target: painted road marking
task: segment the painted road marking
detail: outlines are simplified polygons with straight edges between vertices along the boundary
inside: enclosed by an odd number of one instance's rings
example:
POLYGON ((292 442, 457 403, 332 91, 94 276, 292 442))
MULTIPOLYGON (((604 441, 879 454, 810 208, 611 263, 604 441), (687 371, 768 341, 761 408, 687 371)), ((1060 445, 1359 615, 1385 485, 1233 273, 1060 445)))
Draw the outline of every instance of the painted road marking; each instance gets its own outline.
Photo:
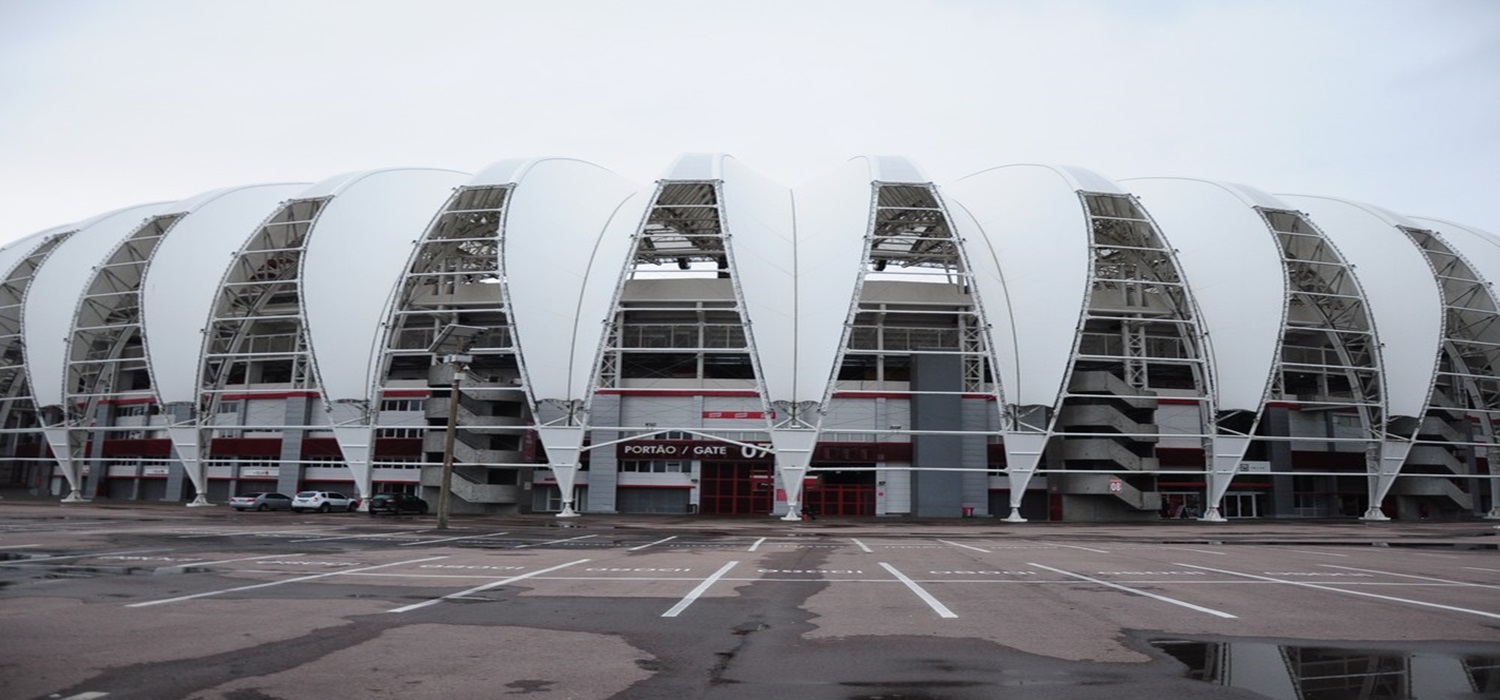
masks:
POLYGON ((1326 567, 1361 572, 1422 580, 1461 586, 1500 589, 1500 586, 1457 581, 1423 576, 1391 572, 1334 565, 1320 565, 1326 567))
POLYGON ((984 553, 990 553, 990 551, 988 550, 973 546, 944 540, 937 540, 941 543, 984 553))
POLYGON ((1059 543, 1054 546, 1072 548, 1097 553, 1110 553, 1109 551, 1074 545, 1062 544, 1059 543))
POLYGON ((437 604, 444 601, 463 597, 504 585, 561 569, 578 564, 590 561, 589 559, 581 559, 575 561, 500 580, 434 599, 393 609, 387 612, 394 613, 402 613, 437 604))
POLYGON ((1156 594, 1106 581, 1080 574, 1035 563, 1028 563, 1028 565, 1070 577, 1164 602, 1228 619, 1238 619, 1236 615, 1156 594))
POLYGON ((767 538, 761 537, 754 542, 749 548, 748 551, 753 552, 757 551, 762 543, 766 542, 767 538))
POLYGON ((432 561, 447 557, 440 556, 378 565, 345 571, 337 571, 298 577, 284 580, 244 586, 159 600, 129 604, 125 606, 131 608, 145 607, 162 604, 178 602, 230 593, 262 588, 297 582, 312 580, 332 576, 341 575, 390 567, 432 561))
POLYGON ((709 577, 701 582, 690 593, 662 615, 662 617, 676 617, 682 612, 730 570, 740 562, 730 561, 709 577))
POLYGON ((264 555, 231 559, 204 562, 200 561, 173 567, 164 567, 165 570, 178 569, 182 569, 189 565, 201 567, 204 566, 211 566, 244 561, 250 561, 280 557, 290 557, 305 556, 299 553, 297 554, 280 554, 264 555))
POLYGON ((116 552, 90 553, 72 555, 40 556, 6 562, 0 562, 0 566, 47 562, 71 559, 90 558, 96 557, 101 558, 145 552, 166 551, 174 551, 170 549, 154 548, 150 549, 127 550, 116 552))
POLYGON ((350 539, 358 539, 381 538, 416 534, 429 531, 430 527, 417 530, 400 531, 392 533, 381 533, 348 535, 321 537, 309 539, 289 540, 292 543, 330 541, 350 539))
POLYGON ((509 533, 507 532, 490 533, 488 534, 451 537, 434 540, 423 540, 412 542, 401 543, 397 546, 412 546, 434 544, 445 542, 501 536, 509 533))
POLYGON ((599 535, 593 534, 575 537, 523 545, 516 545, 515 549, 534 547, 573 541, 597 537, 599 535))
POLYGON ((1409 604, 1477 615, 1500 620, 1500 614, 1438 604, 1429 602, 1383 595, 1362 591, 1346 589, 1300 581, 1295 581, 1251 574, 1178 563, 1173 565, 1203 569, 1208 571, 1258 580, 1316 589, 1331 592, 1371 598, 1393 602, 1409 604))
POLYGON ((1493 569, 1477 567, 1463 567, 1463 568, 1471 570, 1483 571, 1487 572, 1500 573, 1500 569, 1493 569))
POLYGON ((1165 549, 1185 551, 1214 555, 1219 556, 1225 556, 1224 552, 1197 549, 1181 547, 1167 547, 1164 546, 1160 547, 1150 547, 1153 549, 1165 549))
POLYGON ((0 546, 0 549, 8 549, 21 548, 36 547, 41 545, 35 544, 18 544, 16 545, 6 545, 0 546))
POLYGON ((904 584, 914 593, 931 607, 941 618, 954 618, 959 617, 914 581, 887 563, 880 561, 880 565, 904 584))
POLYGON ((202 534, 179 535, 179 539, 193 539, 213 537, 234 537, 241 536, 276 537, 317 536, 319 532, 304 532, 272 530, 246 530, 242 531, 219 531, 202 534))
POLYGON ((867 553, 871 553, 874 551, 859 539, 857 538, 851 538, 852 541, 863 551, 867 553))
POLYGON ((657 544, 661 544, 674 539, 678 536, 674 535, 656 541, 635 547, 629 548, 625 551, 636 551, 644 549, 657 544))
POLYGON ((1280 550, 1282 551, 1286 551, 1298 553, 1309 554, 1319 556, 1348 557, 1350 555, 1331 552, 1327 552, 1308 550, 1280 550))

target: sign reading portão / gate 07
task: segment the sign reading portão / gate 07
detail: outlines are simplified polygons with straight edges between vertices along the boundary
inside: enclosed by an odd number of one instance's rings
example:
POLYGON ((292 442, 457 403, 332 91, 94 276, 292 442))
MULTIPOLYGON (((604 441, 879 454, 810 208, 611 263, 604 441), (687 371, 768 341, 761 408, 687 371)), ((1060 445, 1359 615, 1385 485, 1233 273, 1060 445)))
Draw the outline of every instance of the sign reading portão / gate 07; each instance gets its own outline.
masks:
POLYGON ((617 458, 624 460, 638 460, 649 459, 753 462, 773 462, 774 458, 768 448, 711 441, 672 441, 640 440, 617 444, 617 458))

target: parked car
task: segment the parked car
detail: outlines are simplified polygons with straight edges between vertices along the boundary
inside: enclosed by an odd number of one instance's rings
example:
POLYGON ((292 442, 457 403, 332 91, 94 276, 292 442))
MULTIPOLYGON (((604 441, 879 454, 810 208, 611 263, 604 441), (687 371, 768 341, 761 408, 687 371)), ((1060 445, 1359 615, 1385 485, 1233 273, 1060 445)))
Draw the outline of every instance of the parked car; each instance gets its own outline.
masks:
POLYGON ((358 508, 358 500, 345 495, 339 492, 323 491, 303 491, 297 493, 291 502, 291 509, 295 512, 314 510, 325 513, 336 510, 343 511, 352 511, 358 508))
POLYGON ((228 502, 230 506, 238 511, 253 510, 259 511, 282 510, 292 510, 292 498, 284 494, 272 492, 254 492, 231 497, 228 502))
POLYGON ((414 495, 405 493, 381 493, 373 496, 370 500, 368 509, 371 517, 383 512, 395 514, 407 513, 426 514, 429 509, 428 502, 414 495))

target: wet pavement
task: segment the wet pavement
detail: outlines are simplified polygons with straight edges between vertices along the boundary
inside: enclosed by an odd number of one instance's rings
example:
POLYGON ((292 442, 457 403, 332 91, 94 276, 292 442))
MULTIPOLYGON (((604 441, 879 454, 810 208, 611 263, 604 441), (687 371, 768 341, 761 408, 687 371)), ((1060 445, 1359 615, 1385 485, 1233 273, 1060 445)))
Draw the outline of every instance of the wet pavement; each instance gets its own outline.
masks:
POLYGON ((787 522, 772 518, 588 515, 580 518, 455 516, 450 529, 438 530, 432 517, 237 512, 223 507, 98 502, 64 505, 47 499, 0 499, 0 623, 8 634, 0 685, 16 698, 269 698, 358 697, 761 698, 784 694, 812 699, 1500 697, 1500 531, 1493 522, 1234 521, 1133 524, 1009 523, 981 518, 946 520, 869 519, 787 522))

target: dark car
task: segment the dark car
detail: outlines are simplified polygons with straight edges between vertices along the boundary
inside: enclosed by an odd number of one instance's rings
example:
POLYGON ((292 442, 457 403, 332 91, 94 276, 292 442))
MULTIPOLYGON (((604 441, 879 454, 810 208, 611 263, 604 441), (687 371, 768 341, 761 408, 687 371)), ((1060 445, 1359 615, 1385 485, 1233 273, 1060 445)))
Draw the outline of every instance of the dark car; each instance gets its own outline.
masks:
POLYGON ((368 506, 368 511, 371 517, 383 512, 395 514, 407 513, 424 514, 428 513, 429 507, 426 501, 412 494, 400 493, 381 493, 373 496, 370 500, 368 506))

